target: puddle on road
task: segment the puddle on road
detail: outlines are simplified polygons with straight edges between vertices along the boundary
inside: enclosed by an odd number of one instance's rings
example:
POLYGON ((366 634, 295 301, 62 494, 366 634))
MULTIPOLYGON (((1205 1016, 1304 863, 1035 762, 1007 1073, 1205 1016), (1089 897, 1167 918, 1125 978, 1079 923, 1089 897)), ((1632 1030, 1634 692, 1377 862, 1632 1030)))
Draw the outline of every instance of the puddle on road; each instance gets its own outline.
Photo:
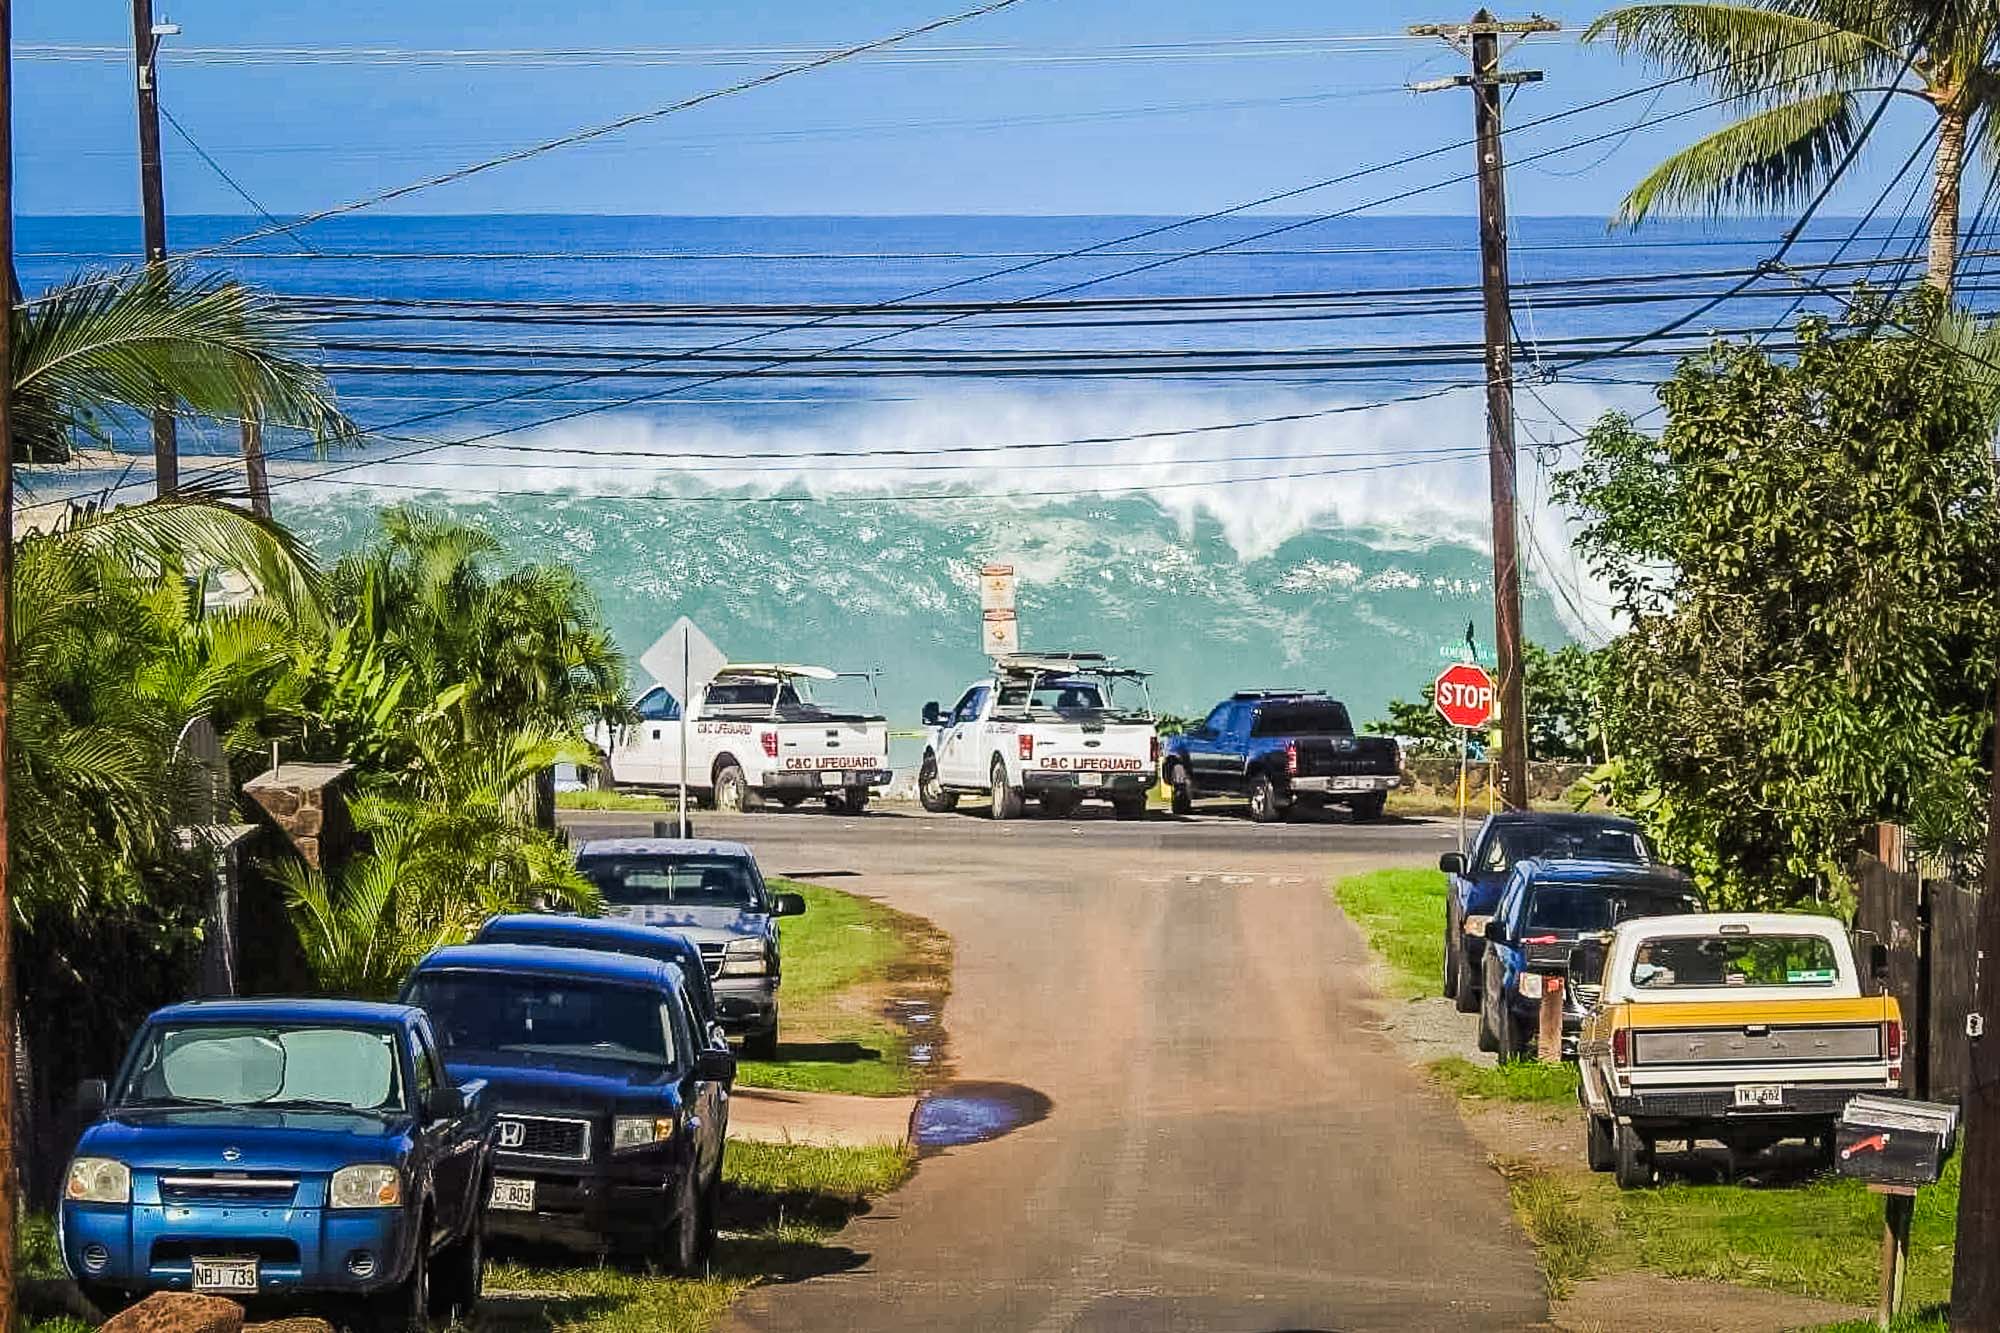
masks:
POLYGON ((963 1082, 948 1084, 925 1096, 916 1109, 913 1139, 920 1150, 927 1151, 988 1141, 1047 1117, 1053 1102, 1041 1092, 1018 1084, 995 1082, 963 1082))

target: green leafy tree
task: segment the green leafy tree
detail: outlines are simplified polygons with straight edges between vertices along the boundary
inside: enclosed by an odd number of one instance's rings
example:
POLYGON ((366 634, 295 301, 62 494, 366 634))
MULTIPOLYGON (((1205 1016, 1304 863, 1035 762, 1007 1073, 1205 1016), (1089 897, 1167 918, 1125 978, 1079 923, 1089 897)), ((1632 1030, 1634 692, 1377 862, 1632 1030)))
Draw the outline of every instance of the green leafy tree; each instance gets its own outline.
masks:
POLYGON ((2000 619, 2000 522, 1994 511, 1993 396, 1953 347, 1966 333, 1932 296, 1875 315, 1876 331, 1835 337, 1820 318, 1801 322, 1796 362, 1779 362, 1754 345, 1723 345, 1685 361, 1659 392, 1669 418, 1658 440, 1612 415, 1589 433, 1581 465, 1558 476, 1555 494, 1584 520, 1578 546, 1611 587, 1632 630, 1609 649, 1604 700, 1620 801, 1636 808, 1670 856, 1690 864, 1723 904, 1788 905, 1844 892, 1846 868, 1868 823, 1887 818, 1922 827, 1963 827, 1968 796, 1983 791, 2000 619))
POLYGON ((1696 75, 1741 117, 1663 161, 1624 198, 1613 224, 1635 225, 1658 211, 1776 210, 1812 197, 1838 170, 1866 128, 1864 97, 1889 92, 1928 105, 1937 119, 1929 247, 1929 281, 1949 291, 1956 263, 1962 178, 1969 146, 1994 157, 2000 134, 2000 67, 1994 56, 2000 13, 1992 4, 1932 3, 1927 0, 1755 0, 1751 3, 1640 3, 1612 9, 1586 29, 1585 41, 1606 40, 1677 75, 1696 75))
MULTIPOLYGON (((1531 761, 1592 761, 1603 757, 1604 743, 1600 697, 1605 658, 1602 651, 1568 643, 1553 651, 1529 642, 1523 648, 1524 686, 1531 761)), ((1458 729, 1450 726, 1435 710, 1433 686, 1426 685, 1418 701, 1395 699, 1387 704, 1385 717, 1366 724, 1368 732, 1412 739, 1415 753, 1437 757, 1456 757, 1460 742, 1458 729)))

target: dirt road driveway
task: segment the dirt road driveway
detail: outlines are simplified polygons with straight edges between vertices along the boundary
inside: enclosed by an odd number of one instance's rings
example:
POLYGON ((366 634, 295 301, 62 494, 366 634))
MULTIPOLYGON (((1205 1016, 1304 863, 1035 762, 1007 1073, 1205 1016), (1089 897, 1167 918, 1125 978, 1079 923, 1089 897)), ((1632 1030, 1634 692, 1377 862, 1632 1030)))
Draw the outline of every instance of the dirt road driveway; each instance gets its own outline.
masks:
MULTIPOLYGON (((1444 823, 1251 827, 1236 819, 990 823, 978 816, 834 816, 803 812, 699 820, 700 834, 750 842, 767 872, 820 879, 928 917, 954 938, 956 966, 946 1020, 958 1078, 1022 1085, 1048 1099, 1047 1116, 1000 1138, 931 1155, 910 1183, 848 1226, 840 1241, 869 1257, 857 1271, 753 1291, 732 1316, 735 1330, 961 1330, 1494 1330, 1535 1326, 1547 1317, 1541 1274, 1494 1175, 1450 1106, 1371 1025, 1365 946, 1326 892, 1334 874, 1382 864, 1423 864, 1451 844, 1444 823)), ((639 832, 647 821, 582 814, 570 821, 577 835, 639 832)))

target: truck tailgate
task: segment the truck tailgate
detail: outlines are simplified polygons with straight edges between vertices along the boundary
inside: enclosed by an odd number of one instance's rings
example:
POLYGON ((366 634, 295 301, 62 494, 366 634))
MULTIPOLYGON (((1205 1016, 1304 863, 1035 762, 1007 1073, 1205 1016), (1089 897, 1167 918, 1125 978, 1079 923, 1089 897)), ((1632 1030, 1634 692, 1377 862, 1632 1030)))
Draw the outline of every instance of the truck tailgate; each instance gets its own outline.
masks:
POLYGON ((776 731, 778 739, 777 766, 782 769, 816 771, 851 769, 878 770, 888 768, 888 729, 886 721, 839 721, 780 723, 768 728, 776 731))
POLYGON ((1153 762, 1154 729, 1147 724, 1067 724, 1038 722, 1021 727, 1022 733, 1033 737, 1033 754, 1022 758, 1024 766, 1038 769, 1077 772, 1139 772, 1151 769, 1153 762))

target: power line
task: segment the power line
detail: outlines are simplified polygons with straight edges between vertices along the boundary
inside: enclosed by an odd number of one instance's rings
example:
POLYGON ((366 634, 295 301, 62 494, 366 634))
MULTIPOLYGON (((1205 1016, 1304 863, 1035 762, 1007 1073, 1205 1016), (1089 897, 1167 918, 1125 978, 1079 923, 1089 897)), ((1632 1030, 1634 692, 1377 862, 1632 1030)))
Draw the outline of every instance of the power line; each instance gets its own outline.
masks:
POLYGON ((255 213, 276 228, 308 254, 317 254, 315 247, 290 226, 273 215, 202 147, 165 105, 161 104, 158 109, 173 130, 234 193, 252 208, 255 213))

